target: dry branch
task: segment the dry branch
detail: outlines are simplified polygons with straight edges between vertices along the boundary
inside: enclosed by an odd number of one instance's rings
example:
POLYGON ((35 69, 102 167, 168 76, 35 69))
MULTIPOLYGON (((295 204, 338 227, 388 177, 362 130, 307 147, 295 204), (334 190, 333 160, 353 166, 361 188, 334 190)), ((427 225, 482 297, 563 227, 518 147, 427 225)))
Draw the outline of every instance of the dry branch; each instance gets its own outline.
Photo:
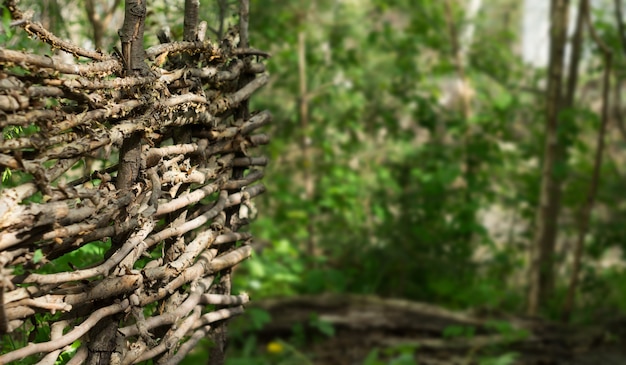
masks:
MULTIPOLYGON (((165 43, 144 49, 141 35, 146 9, 146 0, 127 0, 125 24, 121 30, 122 57, 84 49, 59 39, 30 18, 11 0, 4 1, 16 25, 55 48, 90 60, 69 64, 50 57, 0 47, 0 64, 13 64, 33 72, 27 77, 0 67, 0 127, 14 134, 0 140, 0 167, 18 178, 6 182, 0 192, 0 268, 8 269, 5 278, 13 284, 4 293, 4 304, 10 336, 49 336, 47 341, 29 344, 0 356, 0 364, 41 353, 40 364, 54 363, 69 344, 79 339, 83 344, 68 363, 76 364, 95 360, 94 350, 104 341, 98 360, 126 364, 152 359, 160 363, 177 364, 201 338, 219 332, 222 337, 224 320, 242 313, 249 296, 230 294, 230 269, 251 255, 251 233, 236 231, 255 214, 253 199, 264 191, 262 166, 268 164, 266 156, 254 156, 253 147, 268 143, 268 137, 258 131, 272 120, 269 112, 248 112, 248 99, 269 81, 264 65, 256 61, 270 55, 250 47, 245 33, 240 45, 234 28, 222 42, 203 41, 207 25, 199 20, 198 0, 187 0, 183 42, 161 37, 165 43), (89 262, 73 262, 86 249, 99 253, 89 262), (50 319, 34 328, 27 326, 35 315, 50 319), (60 266, 61 259, 75 257, 65 266, 60 266), (19 265, 21 272, 9 272, 19 265)), ((91 22, 96 25, 94 3, 89 1, 91 22)))
POLYGON ((34 354, 54 351, 70 344, 80 338, 100 320, 124 310, 130 305, 127 299, 120 303, 101 308, 92 314, 79 325, 59 339, 47 342, 30 344, 22 348, 0 356, 0 363, 6 363, 20 359, 34 354))
POLYGON ((86 64, 66 64, 57 62, 54 58, 26 53, 27 52, 14 51, 6 49, 0 49, 0 62, 9 62, 37 69, 42 68, 57 71, 66 74, 72 74, 84 76, 98 76, 102 77, 117 72, 121 71, 121 61, 114 59, 94 63, 86 64))
POLYGON ((16 21, 15 24, 19 25, 28 33, 55 48, 63 50, 75 56, 81 56, 100 61, 110 57, 100 52, 87 50, 72 43, 62 40, 47 30, 39 23, 31 21, 17 6, 17 0, 5 0, 4 4, 11 14, 12 19, 16 21))

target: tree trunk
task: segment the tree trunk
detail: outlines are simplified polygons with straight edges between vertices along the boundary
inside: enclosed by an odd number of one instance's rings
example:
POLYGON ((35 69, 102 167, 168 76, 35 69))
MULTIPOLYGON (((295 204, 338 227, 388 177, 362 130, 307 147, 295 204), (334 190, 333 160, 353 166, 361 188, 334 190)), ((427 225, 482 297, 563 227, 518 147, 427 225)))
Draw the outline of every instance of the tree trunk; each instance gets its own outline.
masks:
POLYGON ((571 313, 574 307, 574 299, 578 284, 579 274, 582 262, 584 243, 588 230, 591 213, 595 200, 600 179, 600 172, 602 164, 604 147, 604 142, 609 115, 609 104, 610 78, 612 70, 612 51, 601 40, 594 30, 588 11, 588 0, 581 0, 581 12, 580 16, 585 19, 592 37, 604 54, 604 67, 602 99, 601 122, 597 138, 592 176, 587 196, 585 201, 581 206, 579 212, 578 231, 576 245, 574 251, 574 259, 570 282, 566 298, 563 306, 562 315, 562 320, 566 322, 570 319, 571 313))
POLYGON ((563 65, 566 37, 569 0, 551 0, 550 52, 547 95, 545 139, 539 205, 536 219, 535 232, 531 248, 530 275, 530 282, 527 311, 528 315, 536 315, 538 311, 545 303, 552 291, 554 284, 554 274, 553 270, 555 246, 557 236, 558 218, 560 210, 561 192, 565 162, 563 155, 564 148, 560 145, 558 136, 559 120, 559 114, 562 109, 562 87, 563 65))

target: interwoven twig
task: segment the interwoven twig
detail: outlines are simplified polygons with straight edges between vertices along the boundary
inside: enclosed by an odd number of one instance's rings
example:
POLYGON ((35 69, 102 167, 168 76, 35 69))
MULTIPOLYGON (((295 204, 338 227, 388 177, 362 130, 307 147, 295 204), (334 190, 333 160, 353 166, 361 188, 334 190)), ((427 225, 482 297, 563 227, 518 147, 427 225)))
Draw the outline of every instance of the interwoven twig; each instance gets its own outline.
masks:
MULTIPOLYGON (((73 54, 93 59, 88 63, 66 64, 49 57, 0 48, 0 126, 7 137, 0 140, 0 166, 27 181, 0 191, 0 265, 4 295, 3 311, 8 325, 3 330, 16 338, 38 330, 37 337, 48 334, 48 341, 28 344, 0 356, 0 364, 42 353, 44 363, 53 363, 65 348, 79 339, 82 343, 70 363, 107 359, 108 363, 129 364, 151 359, 159 363, 178 363, 200 338, 211 335, 215 324, 242 312, 248 296, 230 294, 230 269, 250 255, 250 233, 237 232, 256 212, 251 200, 266 190, 260 182, 267 158, 247 155, 252 148, 267 143, 269 138, 257 130, 271 121, 269 112, 247 113, 247 99, 268 81, 263 64, 255 62, 268 54, 248 47, 247 40, 236 47, 238 32, 233 30, 220 45, 202 40, 166 43, 146 49, 141 71, 129 70, 126 59, 80 49, 74 45, 60 42, 40 25, 22 16, 14 1, 4 1, 15 22, 40 39, 73 54), (59 267, 59 259, 85 257, 93 246, 104 247, 91 263, 73 262, 66 267, 59 267), (30 135, 18 130, 28 126, 30 135)), ((185 19, 186 38, 196 36, 185 19)))

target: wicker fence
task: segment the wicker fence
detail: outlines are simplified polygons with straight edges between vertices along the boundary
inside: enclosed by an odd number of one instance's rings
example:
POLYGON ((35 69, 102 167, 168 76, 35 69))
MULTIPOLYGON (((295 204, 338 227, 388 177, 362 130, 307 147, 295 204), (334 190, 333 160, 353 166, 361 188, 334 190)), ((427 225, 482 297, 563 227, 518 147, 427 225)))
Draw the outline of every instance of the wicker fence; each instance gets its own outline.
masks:
POLYGON ((4 133, 0 142, 0 167, 3 171, 3 186, 0 192, 0 263, 3 300, 0 317, 3 346, 0 364, 28 357, 43 364, 54 364, 61 356, 70 363, 130 364, 152 359, 157 364, 176 364, 204 337, 213 339, 210 364, 222 363, 225 338, 225 320, 242 312, 248 296, 230 294, 231 268, 251 255, 250 233, 239 231, 256 212, 251 200, 265 191, 260 181, 267 158, 251 153, 254 147, 268 143, 268 137, 257 130, 272 120, 268 112, 249 113, 248 98, 269 80, 261 61, 267 54, 249 47, 247 33, 248 1, 240 1, 239 22, 219 43, 204 40, 206 25, 199 21, 198 0, 185 1, 184 40, 172 41, 166 32, 159 34, 160 44, 145 48, 142 41, 146 7, 145 0, 126 0, 124 24, 120 31, 121 51, 114 55, 83 49, 56 37, 22 12, 14 1, 4 1, 11 14, 13 26, 22 28, 38 40, 76 56, 81 62, 63 63, 54 58, 0 47, 0 125, 4 133))

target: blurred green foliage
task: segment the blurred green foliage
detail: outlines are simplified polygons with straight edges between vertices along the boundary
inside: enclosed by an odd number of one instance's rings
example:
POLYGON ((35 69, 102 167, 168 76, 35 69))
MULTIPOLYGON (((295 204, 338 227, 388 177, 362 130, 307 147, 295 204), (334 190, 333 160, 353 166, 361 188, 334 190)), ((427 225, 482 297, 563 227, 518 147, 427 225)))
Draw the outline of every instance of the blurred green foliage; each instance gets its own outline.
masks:
MULTIPOLYGON (((272 158, 266 180, 269 191, 260 204, 260 217, 250 228, 268 246, 243 265, 235 278, 236 288, 254 293, 259 297, 328 292, 368 293, 432 302, 453 308, 520 311, 524 308, 528 246, 532 236, 538 201, 543 143, 545 70, 524 65, 519 54, 522 2, 502 0, 485 3, 473 20, 474 34, 466 54, 465 73, 472 88, 471 113, 468 119, 459 108, 441 102, 453 93, 457 75, 443 1, 400 1, 282 2, 279 7, 262 0, 252 1, 251 36, 254 45, 273 53, 268 65, 273 83, 253 100, 254 107, 273 111, 272 144, 267 148, 272 158), (306 39, 307 99, 311 117, 307 126, 300 121, 298 105, 302 98, 298 68, 298 32, 306 39), (303 152, 302 135, 310 138, 309 161, 303 152), (306 246, 311 239, 316 245, 316 254, 312 256, 306 246), (307 184, 314 185, 314 193, 307 196, 307 184)), ((581 307, 574 321, 587 321, 601 311, 592 307, 623 308, 617 291, 608 292, 622 283, 624 200, 622 169, 625 141, 615 129, 609 133, 598 200, 587 241, 583 283, 579 293, 581 307), (601 268, 612 254, 613 269, 601 268)), ((580 103, 562 115, 561 141, 567 145, 568 163, 560 170, 565 182, 557 265, 562 279, 552 302, 543 314, 558 319, 567 277, 578 210, 589 188, 599 117, 599 78, 602 66, 599 51, 588 39, 583 47, 589 50, 581 68, 580 103)), ((620 65, 624 63, 613 15, 594 18, 604 40, 614 48, 620 65)), ((513 364, 515 353, 482 360, 486 364, 513 364)), ((457 28, 468 26, 463 7, 452 9, 457 28)), ((513 337, 526 335, 506 330, 503 325, 495 329, 513 337)), ((378 355, 373 353, 369 361, 376 363, 378 355)))
MULTIPOLYGON (((453 307, 482 307, 519 310, 523 302, 523 273, 538 197, 544 106, 542 92, 544 71, 524 65, 519 55, 521 2, 500 0, 483 7, 473 21, 476 30, 466 55, 465 69, 472 91, 470 118, 441 100, 453 94, 457 75, 442 1, 282 2, 280 7, 252 0, 251 37, 255 46, 273 53, 268 65, 273 83, 253 99, 254 107, 273 111, 272 143, 268 148, 272 160, 267 173, 268 193, 262 199, 259 218, 250 228, 267 246, 243 266, 236 278, 238 288, 265 296, 332 291, 370 293, 431 301, 453 307), (304 126, 298 118, 301 76, 298 72, 298 32, 305 34, 307 96, 311 122, 304 126), (310 169, 314 193, 307 197, 305 170, 310 169), (310 162, 303 155, 302 135, 310 139, 310 162), (313 236, 317 251, 313 257, 306 252, 306 243, 313 236)), ((562 241, 566 242, 575 230, 574 214, 585 197, 593 161, 594 140, 599 116, 589 101, 562 115, 562 136, 568 143, 569 162, 563 173, 566 179, 562 241)), ((598 209, 607 212, 594 216, 588 251, 598 260, 609 247, 622 247, 621 230, 609 224, 620 224, 623 212, 618 161, 626 144, 614 132, 607 142, 615 147, 605 161, 598 209)), ((584 91, 589 92, 599 75, 597 51, 591 52, 581 72, 584 91)), ((606 40, 619 50, 613 20, 601 20, 606 40)), ((456 6, 453 12, 458 29, 465 25, 464 9, 456 6)), ((568 247, 563 245, 561 265, 565 262, 568 247)))
MULTIPOLYGON (((526 197, 534 197, 539 175, 537 168, 519 169, 520 162, 538 155, 540 148, 535 143, 542 124, 525 122, 528 127, 520 131, 523 114, 539 117, 542 112, 534 96, 515 91, 516 75, 522 75, 524 68, 512 45, 519 33, 513 23, 491 22, 481 13, 467 64, 467 74, 475 90, 472 119, 466 120, 457 109, 443 106, 441 101, 456 78, 443 6, 441 2, 320 2, 273 7, 254 0, 251 36, 256 46, 272 52, 269 69, 274 78, 270 87, 254 99, 254 107, 271 109, 275 116, 270 153, 272 159, 267 178, 269 190, 260 209, 264 212, 251 228, 260 239, 269 242, 269 247, 243 266, 246 273, 237 276, 237 287, 264 295, 323 292, 327 291, 369 293, 432 301, 455 307, 480 306, 519 308, 522 293, 510 293, 505 278, 521 268, 520 250, 493 240, 478 215, 495 203, 513 207, 526 197), (306 35, 307 98, 312 120, 306 127, 298 121, 299 77, 297 70, 298 31, 306 35), (302 133, 311 139, 312 166, 307 166, 300 141, 302 133), (490 262, 477 262, 471 258, 481 245, 490 251, 490 262), (305 241, 313 239, 319 254, 312 257, 305 251, 305 241), (306 183, 314 185, 312 196, 305 195, 306 183), (309 183, 302 169, 312 170, 309 183), (506 142, 514 145, 509 151, 501 147, 506 142)), ((499 6, 520 12, 513 2, 501 1, 499 6)), ((514 237, 511 246, 524 244, 524 237, 514 237)), ((529 202, 528 218, 535 202, 529 202)))

